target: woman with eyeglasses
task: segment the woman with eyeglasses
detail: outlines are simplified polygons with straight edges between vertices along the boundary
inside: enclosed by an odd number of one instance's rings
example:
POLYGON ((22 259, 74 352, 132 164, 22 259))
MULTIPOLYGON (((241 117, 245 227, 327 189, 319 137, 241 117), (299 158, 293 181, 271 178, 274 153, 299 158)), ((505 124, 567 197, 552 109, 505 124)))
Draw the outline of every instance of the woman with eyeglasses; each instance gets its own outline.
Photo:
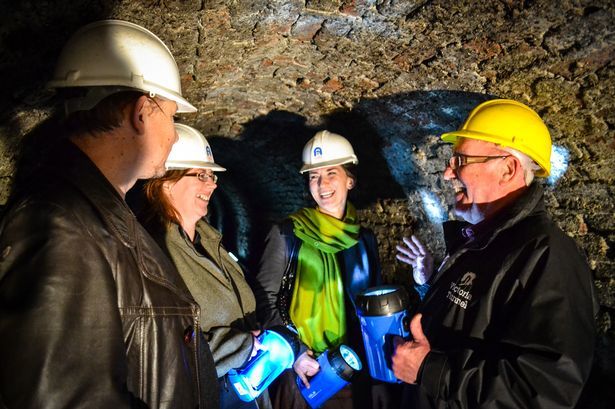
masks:
MULTIPOLYGON (((225 250, 221 243, 221 234, 204 219, 208 212, 209 201, 217 186, 217 177, 214 172, 227 170, 215 163, 210 146, 202 134, 190 126, 175 124, 178 138, 165 164, 168 171, 162 177, 148 181, 144 187, 147 204, 141 218, 144 225, 175 264, 190 292, 201 308, 201 327, 211 348, 218 377, 221 399, 221 408, 257 408, 256 402, 244 402, 240 400, 228 381, 227 374, 230 369, 240 367, 257 352, 259 345, 256 337, 260 332, 255 316, 255 299, 242 270, 233 255, 225 250)), ((184 336, 185 342, 190 342, 192 328, 188 328, 184 336)), ((261 399, 261 408, 266 407, 268 396, 261 399)))
MULTIPOLYGON (((274 226, 269 233, 256 278, 255 289, 259 317, 265 327, 287 325, 296 329, 302 348, 291 370, 285 372, 278 380, 272 399, 275 409, 304 409, 308 407, 296 384, 300 381, 308 387, 312 377, 318 374, 320 368, 316 358, 325 351, 346 344, 358 353, 366 365, 362 336, 354 305, 354 297, 362 291, 381 282, 379 258, 376 239, 372 231, 360 225, 355 207, 348 201, 349 191, 357 185, 353 167, 359 163, 352 146, 344 136, 321 130, 303 148, 303 166, 299 172, 307 176, 307 181, 315 206, 300 209, 281 223, 274 226)), ((352 385, 345 388, 325 403, 324 408, 338 409, 355 408, 383 409, 395 407, 396 387, 374 382, 365 369, 354 375, 352 385)))

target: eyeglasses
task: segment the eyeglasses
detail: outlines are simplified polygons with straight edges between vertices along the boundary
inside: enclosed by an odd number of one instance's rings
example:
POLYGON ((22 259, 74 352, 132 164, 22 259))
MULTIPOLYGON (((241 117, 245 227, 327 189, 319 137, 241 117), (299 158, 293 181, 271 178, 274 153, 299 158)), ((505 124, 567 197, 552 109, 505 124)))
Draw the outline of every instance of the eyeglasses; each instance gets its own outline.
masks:
POLYGON ((512 155, 487 156, 478 156, 466 155, 459 153, 454 153, 449 160, 449 166, 452 170, 456 170, 463 166, 470 164, 477 163, 483 163, 493 159, 497 159, 506 158, 512 155))
POLYGON ((218 180, 218 176, 213 173, 200 172, 198 173, 188 173, 183 176, 197 177, 201 182, 206 182, 210 180, 215 184, 218 180))

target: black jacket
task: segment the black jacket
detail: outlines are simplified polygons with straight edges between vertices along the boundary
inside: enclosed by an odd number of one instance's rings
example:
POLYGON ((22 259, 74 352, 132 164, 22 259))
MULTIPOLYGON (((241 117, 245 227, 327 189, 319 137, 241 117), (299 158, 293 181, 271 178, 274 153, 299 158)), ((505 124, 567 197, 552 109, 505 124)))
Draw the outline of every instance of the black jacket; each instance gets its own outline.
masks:
MULTIPOLYGON (((254 291, 257 303, 257 312, 259 320, 266 328, 278 325, 292 325, 289 312, 295 282, 298 254, 302 241, 294 235, 292 221, 288 219, 283 222, 273 226, 267 237, 264 251, 255 280, 254 291)), ((347 323, 356 321, 354 306, 354 300, 357 294, 363 290, 381 283, 381 278, 377 242, 373 233, 370 229, 360 228, 358 243, 352 247, 340 252, 338 256, 343 260, 341 264, 345 291, 345 296, 347 308, 347 323)))
MULTIPOLYGON (((262 257, 254 288, 257 305, 257 315, 266 328, 278 325, 292 325, 289 310, 295 282, 298 254, 302 241, 294 235, 292 221, 286 220, 280 224, 273 226, 267 238, 265 250, 262 257)), ((366 363, 363 341, 359 321, 355 311, 354 300, 357 293, 381 283, 380 268, 376 238, 371 230, 360 228, 358 244, 338 253, 341 263, 344 287, 347 330, 346 335, 347 340, 346 344, 356 351, 363 363, 366 363)), ((391 403, 387 386, 374 381, 370 378, 366 364, 364 369, 352 377, 352 396, 357 408, 372 408, 372 400, 380 399, 381 403, 375 407, 389 408, 391 403)), ((308 348, 303 344, 300 353, 308 348)))
POLYGON ((56 408, 79 407, 106 408, 143 407, 160 408, 214 408, 218 407, 216 375, 207 343, 198 335, 200 311, 173 265, 137 221, 124 201, 90 160, 72 144, 65 142, 52 163, 38 173, 28 191, 12 201, 0 227, 0 408, 56 408))
MULTIPOLYGON (((422 364, 416 386, 409 386, 409 391, 423 407, 448 408, 570 408, 574 406, 588 377, 593 357, 595 335, 594 320, 597 309, 591 274, 575 243, 558 228, 545 211, 542 188, 535 183, 510 207, 501 212, 494 220, 452 231, 446 240, 450 255, 438 272, 420 307, 423 329, 432 349, 422 364)), ((444 233, 450 232, 450 223, 444 233)))

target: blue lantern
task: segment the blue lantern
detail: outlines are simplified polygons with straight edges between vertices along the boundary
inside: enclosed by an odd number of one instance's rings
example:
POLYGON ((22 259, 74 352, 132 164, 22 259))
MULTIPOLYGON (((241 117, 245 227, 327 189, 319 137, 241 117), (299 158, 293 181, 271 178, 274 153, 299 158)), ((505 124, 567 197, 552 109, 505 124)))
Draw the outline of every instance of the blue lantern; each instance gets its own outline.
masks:
POLYGON ((320 370, 315 376, 310 379, 310 389, 306 388, 301 380, 298 376, 296 381, 300 391, 305 400, 312 409, 318 408, 341 389, 348 384, 353 374, 357 371, 361 370, 362 364, 358 356, 352 349, 345 345, 341 345, 333 350, 328 350, 319 356, 317 360, 320 366, 320 370))
POLYGON ((249 359, 247 363, 241 368, 230 370, 228 374, 229 380, 241 400, 248 402, 253 400, 259 396, 270 384, 274 380, 286 369, 291 368, 294 362, 296 353, 298 352, 298 344, 294 335, 286 328, 280 327, 273 330, 268 330, 264 331, 259 335, 258 339, 262 346, 255 356, 249 359))
POLYGON ((407 292, 402 286, 380 286, 370 288, 358 294, 356 298, 356 309, 360 322, 370 375, 375 379, 391 383, 401 382, 394 375, 391 369, 391 358, 393 350, 393 336, 409 337, 409 324, 407 312, 409 297, 407 292))

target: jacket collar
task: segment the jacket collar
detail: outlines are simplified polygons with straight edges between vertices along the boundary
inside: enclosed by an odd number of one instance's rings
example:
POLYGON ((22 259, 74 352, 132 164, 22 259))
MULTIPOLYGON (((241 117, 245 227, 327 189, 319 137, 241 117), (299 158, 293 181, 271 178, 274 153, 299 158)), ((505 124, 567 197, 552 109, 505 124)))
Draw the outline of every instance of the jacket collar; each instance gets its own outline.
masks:
POLYGON ((65 179, 83 193, 91 204, 95 208, 118 239, 126 246, 132 248, 136 247, 136 230, 137 222, 135 216, 126 203, 109 181, 89 158, 86 154, 81 151, 78 147, 69 141, 63 141, 58 147, 52 168, 59 177, 65 179))
POLYGON ((530 215, 545 211, 543 196, 543 188, 537 183, 533 183, 512 203, 507 207, 503 209, 493 218, 474 225, 459 221, 448 221, 443 224, 444 237, 447 251, 447 255, 436 273, 430 278, 432 283, 438 280, 461 255, 468 251, 486 247, 503 231, 509 228, 530 215))
POLYGON ((545 212, 545 207, 543 198, 544 191, 541 185, 537 183, 533 183, 512 203, 497 214, 492 218, 481 222, 475 225, 461 221, 448 221, 443 224, 443 228, 446 247, 449 254, 453 253, 461 246, 468 243, 474 243, 479 246, 486 240, 490 241, 498 232, 518 223, 521 220, 536 212, 545 212))
POLYGON ((178 273, 172 273, 175 269, 169 258, 164 255, 155 242, 140 225, 135 216, 124 200, 93 162, 75 145, 67 140, 62 140, 53 151, 46 163, 43 171, 52 178, 73 187, 83 195, 84 199, 101 218, 105 229, 117 240, 132 251, 136 262, 141 264, 143 274, 170 289, 190 303, 195 303, 178 273), (154 268, 153 264, 143 258, 149 257, 158 267, 154 268))
POLYGON ((207 222, 204 220, 198 220, 196 227, 196 231, 199 235, 202 241, 213 242, 216 246, 220 243, 222 238, 222 234, 207 222))

